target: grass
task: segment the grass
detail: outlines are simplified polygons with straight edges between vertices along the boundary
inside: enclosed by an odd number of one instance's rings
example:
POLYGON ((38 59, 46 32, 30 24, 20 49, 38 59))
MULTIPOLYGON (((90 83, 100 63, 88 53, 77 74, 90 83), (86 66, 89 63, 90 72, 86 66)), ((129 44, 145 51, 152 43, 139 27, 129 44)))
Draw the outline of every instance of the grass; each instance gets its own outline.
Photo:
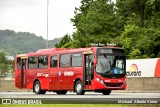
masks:
POLYGON ((2 107, 38 107, 36 106, 41 107, 147 107, 145 106, 150 107, 160 107, 160 104, 44 104, 40 105, 40 104, 35 105, 31 104, 31 105, 24 104, 22 105, 20 104, 16 105, 18 104, 13 105, 15 104, 11 105, 6 105, 2 104, 4 105, 0 105, 2 107))

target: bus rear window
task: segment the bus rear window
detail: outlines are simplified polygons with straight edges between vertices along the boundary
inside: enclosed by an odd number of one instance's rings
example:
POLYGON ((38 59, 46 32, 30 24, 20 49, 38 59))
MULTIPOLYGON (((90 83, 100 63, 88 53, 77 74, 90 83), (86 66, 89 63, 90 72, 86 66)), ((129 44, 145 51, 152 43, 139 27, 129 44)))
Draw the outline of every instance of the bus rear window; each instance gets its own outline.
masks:
POLYGON ((20 70, 21 68, 21 59, 19 58, 17 58, 17 69, 20 70))

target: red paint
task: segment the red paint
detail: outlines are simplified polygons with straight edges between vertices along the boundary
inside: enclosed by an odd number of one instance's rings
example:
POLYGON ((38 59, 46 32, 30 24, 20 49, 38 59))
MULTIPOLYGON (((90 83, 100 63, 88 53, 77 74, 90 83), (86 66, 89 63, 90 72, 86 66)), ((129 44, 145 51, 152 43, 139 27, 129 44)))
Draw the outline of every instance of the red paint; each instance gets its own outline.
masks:
POLYGON ((138 68, 136 64, 132 64, 130 67, 130 68, 133 67, 134 67, 134 70, 137 71, 138 71, 138 68))
POLYGON ((155 70, 154 75, 154 77, 160 77, 160 58, 158 58, 155 70))

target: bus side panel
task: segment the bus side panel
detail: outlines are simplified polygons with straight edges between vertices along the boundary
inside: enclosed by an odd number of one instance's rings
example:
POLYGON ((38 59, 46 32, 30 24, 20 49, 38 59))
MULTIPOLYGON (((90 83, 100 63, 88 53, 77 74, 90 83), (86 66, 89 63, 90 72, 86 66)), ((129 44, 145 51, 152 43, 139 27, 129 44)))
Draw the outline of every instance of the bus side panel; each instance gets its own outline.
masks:
POLYGON ((71 86, 70 80, 73 75, 70 75, 72 74, 70 73, 74 71, 70 71, 69 68, 59 68, 59 71, 61 75, 59 77, 60 86, 60 90, 68 90, 72 87, 71 86))
POLYGON ((37 69, 28 69, 27 72, 26 76, 27 78, 27 83, 26 81, 27 85, 27 89, 33 89, 34 82, 37 77, 37 69))
POLYGON ((49 80, 51 80, 47 77, 41 77, 43 78, 38 78, 39 82, 40 80, 41 89, 44 90, 49 90, 49 80))
POLYGON ((71 76, 70 81, 70 89, 73 90, 74 90, 74 84, 76 79, 80 79, 82 82, 83 84, 83 68, 79 67, 73 67, 75 68, 71 68, 70 71, 73 71, 73 76, 71 76))
POLYGON ((61 76, 59 76, 60 82, 60 89, 63 90, 74 90, 74 83, 77 78, 81 79, 83 83, 83 73, 82 75, 83 69, 80 67, 75 67, 73 68, 67 68, 69 69, 64 68, 60 68, 59 71, 61 71, 61 76))
POLYGON ((50 74, 49 69, 48 68, 44 68, 42 69, 38 69, 37 72, 37 78, 40 82, 41 88, 43 90, 48 90, 49 88, 49 84, 50 76, 49 78, 50 74))
POLYGON ((15 85, 17 88, 21 88, 21 75, 19 71, 17 70, 15 70, 15 76, 14 74, 15 81, 15 85))
POLYGON ((50 84, 49 89, 50 90, 60 90, 60 78, 61 74, 59 73, 57 68, 53 69, 55 68, 51 68, 50 71, 50 78, 51 80, 49 84, 50 84))

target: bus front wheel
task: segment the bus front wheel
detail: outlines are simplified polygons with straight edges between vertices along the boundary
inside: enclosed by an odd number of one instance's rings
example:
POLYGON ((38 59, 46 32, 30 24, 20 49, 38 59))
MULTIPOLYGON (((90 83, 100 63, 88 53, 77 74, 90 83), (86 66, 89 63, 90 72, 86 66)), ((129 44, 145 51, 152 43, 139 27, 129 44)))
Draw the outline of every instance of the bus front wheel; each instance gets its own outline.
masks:
POLYGON ((83 89, 83 85, 81 81, 79 80, 77 81, 76 82, 75 87, 75 91, 77 95, 84 95, 85 91, 83 89))
POLYGON ((39 81, 36 81, 34 84, 34 92, 37 94, 45 94, 47 92, 45 90, 41 90, 41 86, 39 81))
POLYGON ((103 93, 101 94, 105 95, 109 95, 111 92, 111 90, 106 90, 101 92, 103 93))

